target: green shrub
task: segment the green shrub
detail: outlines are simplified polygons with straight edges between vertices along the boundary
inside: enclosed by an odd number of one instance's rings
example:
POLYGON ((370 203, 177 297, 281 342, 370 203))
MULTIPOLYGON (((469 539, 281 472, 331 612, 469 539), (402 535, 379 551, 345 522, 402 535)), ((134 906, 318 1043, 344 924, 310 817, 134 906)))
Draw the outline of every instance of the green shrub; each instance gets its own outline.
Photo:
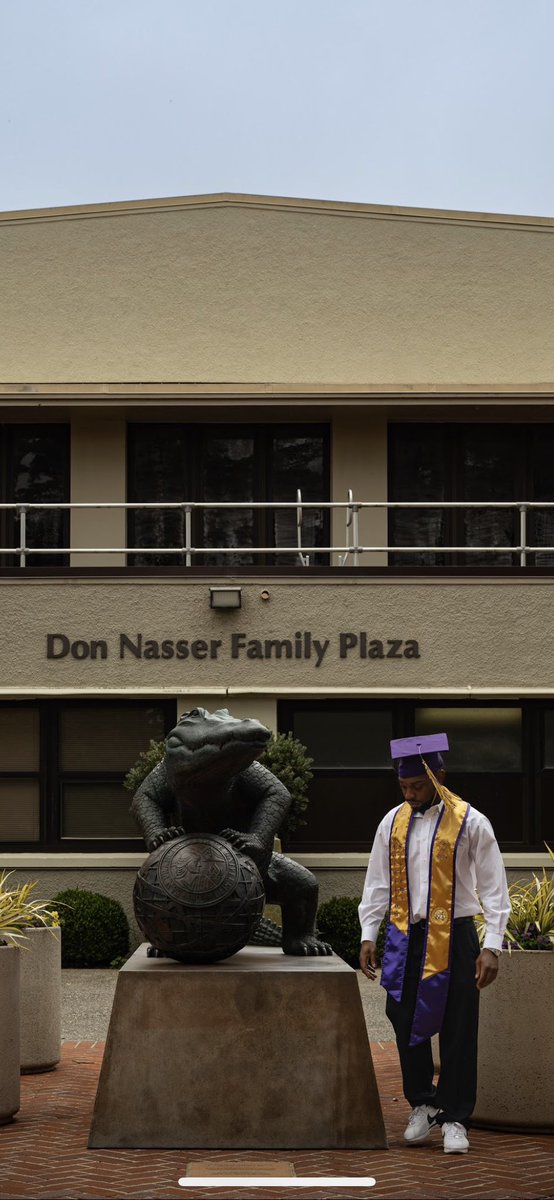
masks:
POLYGON ((264 752, 258 760, 279 779, 291 794, 292 804, 279 833, 285 838, 301 826, 307 825, 303 815, 308 805, 308 786, 313 777, 311 769, 313 760, 308 754, 305 746, 290 732, 286 734, 272 734, 264 752))
POLYGON ((125 777, 123 783, 124 788, 134 794, 142 782, 164 757, 166 745, 165 740, 156 741, 151 739, 147 750, 140 752, 136 761, 125 777))
POLYGON ((68 889, 57 894, 48 904, 57 908, 62 932, 62 965, 66 967, 92 967, 109 966, 113 959, 127 956, 129 949, 129 924, 122 905, 116 900, 82 889, 68 889))
MULTIPOLYGON (((317 926, 319 933, 324 940, 330 943, 334 951, 352 967, 358 967, 361 935, 358 913, 360 898, 342 897, 333 897, 321 905, 318 911, 317 926)), ((381 961, 383 951, 387 920, 386 915, 381 924, 377 939, 377 953, 381 961)))

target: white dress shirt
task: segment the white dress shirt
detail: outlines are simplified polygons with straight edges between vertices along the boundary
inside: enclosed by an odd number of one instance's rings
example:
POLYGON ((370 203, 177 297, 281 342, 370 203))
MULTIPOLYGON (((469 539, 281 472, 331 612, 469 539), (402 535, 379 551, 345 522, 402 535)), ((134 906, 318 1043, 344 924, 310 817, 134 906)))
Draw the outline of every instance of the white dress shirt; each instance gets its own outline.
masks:
MULTIPOLYGON (((472 916, 483 911, 486 925, 484 948, 501 949, 510 909, 505 869, 492 827, 487 817, 471 806, 458 845, 456 857, 455 898, 454 918, 472 916)), ((389 845, 392 822, 401 804, 385 815, 377 830, 368 866, 359 914, 363 940, 376 941, 379 927, 390 902, 389 845)), ((416 811, 409 835, 407 860, 410 901, 410 922, 414 923, 426 918, 429 881, 429 863, 433 834, 444 805, 442 801, 422 814, 416 811)))

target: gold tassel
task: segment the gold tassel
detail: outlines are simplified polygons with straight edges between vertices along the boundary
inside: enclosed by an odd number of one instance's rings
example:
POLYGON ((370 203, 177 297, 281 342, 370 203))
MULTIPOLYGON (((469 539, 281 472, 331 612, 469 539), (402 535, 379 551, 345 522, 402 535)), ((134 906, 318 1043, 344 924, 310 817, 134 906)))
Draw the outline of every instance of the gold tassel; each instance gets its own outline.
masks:
POLYGON ((452 807, 454 802, 460 802, 461 798, 451 791, 438 781, 434 774, 422 756, 422 761, 427 775, 435 787, 438 794, 446 807, 452 807))

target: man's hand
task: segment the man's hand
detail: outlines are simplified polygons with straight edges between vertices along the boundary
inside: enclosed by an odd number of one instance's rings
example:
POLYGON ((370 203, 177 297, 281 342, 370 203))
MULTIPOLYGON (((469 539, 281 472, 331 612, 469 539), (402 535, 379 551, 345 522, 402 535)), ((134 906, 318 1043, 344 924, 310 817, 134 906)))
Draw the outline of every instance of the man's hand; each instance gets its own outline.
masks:
POLYGON ((376 943, 369 941, 363 941, 361 944, 359 959, 361 970, 367 978, 373 981, 376 977, 376 972, 378 965, 377 950, 376 943))
POLYGON ((481 990, 487 986, 495 980, 498 972, 498 958, 491 950, 483 949, 476 960, 476 964, 475 976, 477 989, 481 990))

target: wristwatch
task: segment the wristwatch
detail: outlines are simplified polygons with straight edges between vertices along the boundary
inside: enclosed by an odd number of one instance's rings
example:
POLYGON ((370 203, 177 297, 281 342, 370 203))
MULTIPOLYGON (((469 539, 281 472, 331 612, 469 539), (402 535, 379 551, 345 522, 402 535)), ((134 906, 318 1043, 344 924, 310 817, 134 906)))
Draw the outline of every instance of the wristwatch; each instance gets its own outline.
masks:
POLYGON ((495 955, 498 959, 501 955, 502 951, 499 949, 494 948, 489 946, 484 946, 483 948, 489 951, 495 955))

